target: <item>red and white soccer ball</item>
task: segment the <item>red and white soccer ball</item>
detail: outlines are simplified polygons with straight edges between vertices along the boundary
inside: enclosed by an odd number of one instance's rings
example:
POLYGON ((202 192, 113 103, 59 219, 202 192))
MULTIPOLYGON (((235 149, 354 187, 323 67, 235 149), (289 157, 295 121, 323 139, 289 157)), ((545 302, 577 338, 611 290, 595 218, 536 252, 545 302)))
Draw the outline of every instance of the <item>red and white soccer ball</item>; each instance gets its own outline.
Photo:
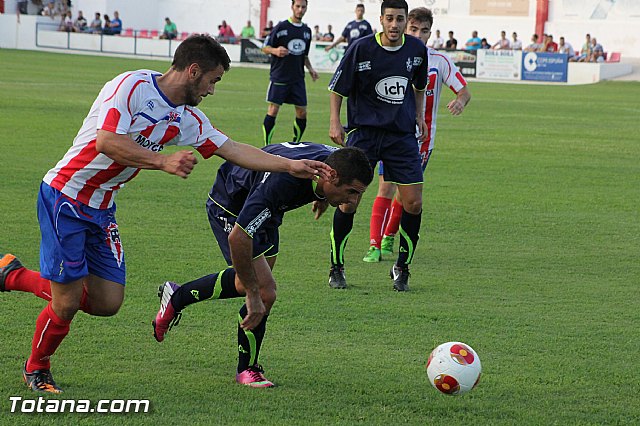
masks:
POLYGON ((426 364, 427 375, 431 384, 438 390, 443 393, 449 395, 460 395, 468 392, 474 388, 479 382, 481 373, 481 363, 477 354, 469 345, 459 342, 448 342, 438 346, 431 353, 426 364))

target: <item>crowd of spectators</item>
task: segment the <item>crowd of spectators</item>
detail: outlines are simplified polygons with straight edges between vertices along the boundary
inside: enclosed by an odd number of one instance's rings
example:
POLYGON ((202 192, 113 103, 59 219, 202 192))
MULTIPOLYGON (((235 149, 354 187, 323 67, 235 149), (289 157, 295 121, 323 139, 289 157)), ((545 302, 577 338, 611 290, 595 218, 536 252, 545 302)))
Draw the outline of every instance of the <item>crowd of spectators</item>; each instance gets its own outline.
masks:
POLYGON ((67 10, 62 16, 59 26, 60 31, 98 34, 113 35, 119 35, 122 31, 122 23, 118 11, 114 11, 112 20, 107 14, 103 15, 99 12, 95 12, 94 18, 89 24, 82 11, 78 11, 78 15, 74 21, 71 10, 67 10))
POLYGON ((541 40, 537 33, 532 35, 530 44, 523 48, 523 44, 518 38, 517 32, 513 32, 511 36, 511 40, 508 39, 506 31, 501 31, 498 40, 492 44, 485 37, 480 38, 477 31, 472 31, 471 36, 463 46, 459 46, 453 31, 448 31, 448 39, 445 41, 442 37, 439 29, 435 30, 435 37, 431 38, 429 46, 435 49, 457 50, 461 49, 465 50, 474 51, 481 49, 504 50, 522 50, 526 52, 540 52, 559 53, 566 54, 569 61, 584 62, 603 62, 605 59, 604 49, 591 34, 586 34, 586 40, 579 52, 575 51, 571 44, 566 41, 564 37, 560 37, 557 44, 552 34, 544 34, 541 40))
MULTIPOLYGON (((495 43, 490 43, 486 37, 480 37, 477 30, 472 31, 471 36, 463 45, 459 45, 453 31, 448 31, 448 37, 446 41, 442 36, 440 30, 436 29, 430 40, 429 46, 435 49, 458 50, 460 49, 474 51, 481 49, 504 50, 522 50, 526 52, 546 52, 567 54, 569 61, 582 62, 603 62, 606 56, 602 46, 595 38, 586 33, 586 39, 580 51, 576 51, 571 44, 561 36, 556 44, 552 34, 543 34, 542 39, 536 34, 532 35, 530 44, 523 48, 523 43, 519 40, 516 32, 511 33, 511 39, 507 38, 506 30, 501 31, 499 37, 495 43)), ((59 31, 114 35, 122 34, 123 27, 118 11, 114 11, 112 20, 108 15, 96 12, 93 20, 89 24, 82 11, 78 11, 78 15, 74 21, 72 16, 70 0, 30 0, 41 8, 38 13, 44 16, 49 16, 53 19, 57 16, 61 17, 59 31)), ((237 43, 243 38, 258 38, 262 39, 267 38, 274 26, 273 21, 268 21, 267 25, 258 33, 252 25, 251 20, 247 21, 238 37, 225 19, 218 26, 217 39, 223 43, 237 43)), ((164 28, 157 38, 164 39, 176 39, 179 35, 176 24, 166 17, 164 28)), ((333 43, 335 36, 330 23, 326 32, 320 32, 320 25, 314 25, 313 40, 333 43)), ((18 13, 27 14, 28 0, 18 0, 18 13)))

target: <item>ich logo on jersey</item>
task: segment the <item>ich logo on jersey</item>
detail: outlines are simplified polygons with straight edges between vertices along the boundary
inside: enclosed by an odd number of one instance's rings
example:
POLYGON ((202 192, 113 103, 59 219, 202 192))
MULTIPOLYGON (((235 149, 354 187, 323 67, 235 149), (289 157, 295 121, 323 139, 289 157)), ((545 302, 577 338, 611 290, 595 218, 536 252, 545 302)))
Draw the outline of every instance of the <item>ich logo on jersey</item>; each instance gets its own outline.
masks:
POLYGON ((406 77, 398 76, 392 76, 383 79, 378 82, 375 87, 376 92, 378 95, 379 99, 391 104, 402 104, 404 100, 408 84, 408 80, 406 77))
POLYGON ((287 48, 290 54, 298 56, 304 54, 304 53, 306 49, 306 43, 304 40, 298 39, 294 39, 288 42, 287 48))

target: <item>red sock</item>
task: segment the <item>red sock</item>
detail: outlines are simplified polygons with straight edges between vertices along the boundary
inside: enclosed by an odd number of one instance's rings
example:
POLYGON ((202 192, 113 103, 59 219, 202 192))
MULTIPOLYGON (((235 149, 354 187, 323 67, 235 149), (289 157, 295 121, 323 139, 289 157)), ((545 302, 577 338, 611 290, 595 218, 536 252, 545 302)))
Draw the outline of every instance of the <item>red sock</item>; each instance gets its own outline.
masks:
POLYGON ((391 208, 390 217, 388 222, 384 231, 384 235, 389 236, 394 236, 398 231, 403 209, 401 204, 398 200, 394 198, 391 208))
POLYGON ((374 201, 372 208, 370 223, 370 245, 379 249, 380 247, 384 226, 388 218, 390 205, 391 205, 391 199, 381 197, 377 196, 374 201))
POLYGON ((51 301, 51 292, 49 280, 42 278, 39 273, 25 268, 20 268, 8 274, 5 281, 5 289, 32 293, 37 296, 47 301, 51 301))
POLYGON ((50 363, 49 359, 55 352, 58 347, 69 331, 71 320, 66 321, 59 318, 55 313, 51 307, 51 303, 49 303, 37 318, 35 331, 32 343, 32 351, 26 366, 26 371, 31 372, 37 370, 50 368, 50 363))

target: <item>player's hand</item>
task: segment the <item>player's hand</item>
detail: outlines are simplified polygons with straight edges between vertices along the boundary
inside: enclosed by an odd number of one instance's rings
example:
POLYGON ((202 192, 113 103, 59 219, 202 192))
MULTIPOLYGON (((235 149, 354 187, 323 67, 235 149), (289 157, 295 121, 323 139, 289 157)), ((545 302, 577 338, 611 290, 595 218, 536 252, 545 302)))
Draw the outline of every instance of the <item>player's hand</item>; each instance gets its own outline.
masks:
POLYGON ((310 69, 309 72, 312 78, 312 81, 314 81, 314 83, 317 79, 318 81, 319 75, 315 70, 316 69, 310 69))
POLYGON ((330 45, 325 46, 324 50, 326 51, 324 52, 327 52, 331 50, 334 46, 330 44, 330 45))
POLYGON ((241 328, 245 330, 251 330, 258 326, 266 313, 266 308, 260 296, 259 290, 254 292, 247 292, 245 299, 248 312, 246 316, 240 324, 241 328))
POLYGON ((313 214, 314 212, 314 220, 318 220, 327 209, 329 205, 328 201, 326 200, 317 200, 312 203, 312 207, 311 210, 313 214))
POLYGON ((318 176, 328 180, 331 176, 332 168, 325 163, 319 161, 304 159, 300 160, 291 160, 291 164, 289 172, 293 177, 308 179, 316 179, 318 176))
POLYGON ((451 114, 455 116, 460 115, 463 111, 465 106, 464 105, 460 100, 456 99, 453 99, 447 106, 447 107, 451 114))
POLYGON ((344 128, 340 122, 331 122, 330 125, 329 136, 332 141, 337 145, 344 146, 345 134, 344 128))
POLYGON ((275 56, 282 57, 286 56, 289 54, 289 50, 285 47, 283 46, 277 47, 279 48, 274 49, 273 53, 275 56))
POLYGON ((424 143, 426 140, 428 135, 428 131, 426 123, 424 119, 420 118, 416 120, 417 131, 420 133, 420 138, 424 143))
POLYGON ((160 169, 166 173, 173 174, 186 179, 197 163, 197 159, 191 151, 179 151, 172 154, 164 156, 163 162, 160 169))

